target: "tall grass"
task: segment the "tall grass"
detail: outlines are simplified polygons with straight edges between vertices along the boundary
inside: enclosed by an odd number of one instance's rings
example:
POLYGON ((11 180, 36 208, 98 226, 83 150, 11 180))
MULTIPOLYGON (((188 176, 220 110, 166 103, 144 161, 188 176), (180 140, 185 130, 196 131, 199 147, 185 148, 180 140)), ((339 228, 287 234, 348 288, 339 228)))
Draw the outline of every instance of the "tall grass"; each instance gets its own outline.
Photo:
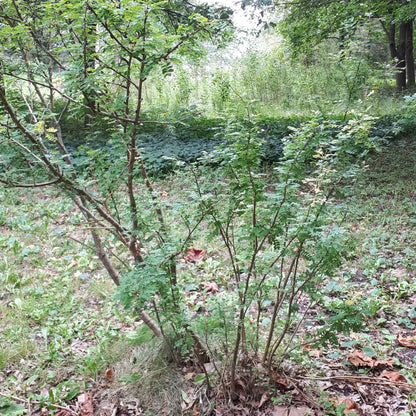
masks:
POLYGON ((226 112, 239 110, 241 103, 237 95, 243 95, 254 102, 253 107, 255 111, 264 115, 279 117, 291 115, 310 115, 318 111, 325 114, 342 113, 351 108, 362 110, 370 108, 373 114, 380 115, 394 112, 397 108, 393 76, 386 65, 369 59, 365 47, 358 43, 353 45, 346 51, 340 52, 334 43, 328 42, 307 55, 295 58, 290 56, 288 48, 282 43, 276 43, 266 51, 257 42, 237 58, 230 49, 199 62, 177 65, 175 71, 166 78, 160 73, 150 79, 146 87, 146 95, 150 104, 148 111, 154 117, 185 107, 194 106, 210 117, 222 116, 226 112))

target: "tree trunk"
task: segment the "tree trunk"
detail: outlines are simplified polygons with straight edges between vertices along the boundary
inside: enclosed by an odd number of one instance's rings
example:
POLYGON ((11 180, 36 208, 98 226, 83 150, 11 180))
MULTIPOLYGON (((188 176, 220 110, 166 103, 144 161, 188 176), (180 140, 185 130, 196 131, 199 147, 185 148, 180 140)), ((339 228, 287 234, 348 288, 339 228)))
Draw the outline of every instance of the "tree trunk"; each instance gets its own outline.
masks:
POLYGON ((406 34, 405 55, 406 70, 407 78, 407 88, 411 89, 415 87, 415 67, 414 63, 413 44, 413 21, 409 21, 405 23, 406 34))
POLYGON ((406 87, 406 62, 405 58, 406 46, 406 23, 401 21, 399 28, 399 36, 397 50, 397 61, 396 66, 397 70, 396 77, 396 86, 398 91, 403 91, 406 87))
POLYGON ((385 29, 387 35, 389 48, 390 54, 391 59, 393 60, 397 58, 396 39, 396 25, 394 24, 390 24, 388 29, 389 30, 385 29))

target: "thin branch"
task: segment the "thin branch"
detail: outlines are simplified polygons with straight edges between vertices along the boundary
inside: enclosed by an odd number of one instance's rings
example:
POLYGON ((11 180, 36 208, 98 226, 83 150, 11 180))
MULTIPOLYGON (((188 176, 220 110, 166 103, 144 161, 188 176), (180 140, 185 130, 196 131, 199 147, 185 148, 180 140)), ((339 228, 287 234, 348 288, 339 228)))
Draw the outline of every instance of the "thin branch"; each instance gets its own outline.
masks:
POLYGON ((20 148, 26 153, 37 161, 42 164, 45 162, 34 153, 26 146, 18 141, 14 139, 12 139, 9 135, 8 140, 15 145, 20 148))
POLYGON ((33 188, 49 186, 57 183, 61 180, 59 178, 52 181, 46 182, 36 182, 32 184, 26 183, 20 183, 7 180, 4 180, 0 178, 0 183, 2 183, 9 186, 21 188, 33 188))
MULTIPOLYGON (((103 26, 109 35, 120 47, 122 49, 130 56, 132 56, 133 52, 122 43, 117 36, 113 33, 105 22, 101 19, 100 18, 97 13, 91 5, 87 1, 87 7, 94 15, 97 19, 103 26)), ((141 60, 137 57, 134 58, 141 62, 141 60)))
MULTIPOLYGON (((66 69, 64 65, 54 56, 46 49, 44 47, 32 27, 28 26, 29 32, 36 44, 53 62, 60 67, 60 69, 64 70, 66 69)), ((19 22, 24 22, 25 20, 21 14, 20 11, 19 7, 17 5, 15 0, 12 0, 14 6, 17 14, 19 18, 19 22)))

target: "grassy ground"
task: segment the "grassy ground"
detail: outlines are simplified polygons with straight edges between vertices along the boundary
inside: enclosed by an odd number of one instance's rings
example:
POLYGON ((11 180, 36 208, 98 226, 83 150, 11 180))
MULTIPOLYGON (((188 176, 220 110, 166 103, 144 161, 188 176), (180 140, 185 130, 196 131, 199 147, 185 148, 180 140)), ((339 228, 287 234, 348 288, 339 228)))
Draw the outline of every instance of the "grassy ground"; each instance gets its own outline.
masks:
MULTIPOLYGON (((85 232, 76 228, 80 218, 65 199, 49 190, 21 191, 0 188, 0 361, 0 394, 10 399, 0 398, 0 414, 20 414, 32 403, 30 413, 35 414, 52 403, 64 406, 74 402, 82 392, 93 392, 97 414, 110 414, 116 409, 123 409, 124 414, 168 414, 181 415, 181 402, 185 409, 187 375, 171 368, 163 357, 163 347, 154 343, 138 323, 124 315, 121 308, 110 299, 114 288, 87 247, 90 243, 85 232), (16 413, 11 413, 12 403, 17 404, 16 413)), ((299 388, 274 399, 274 406, 302 403, 312 409, 330 407, 331 398, 348 397, 359 406, 362 415, 415 415, 415 381, 416 350, 400 345, 397 338, 406 339, 415 334, 416 316, 416 140, 407 138, 393 143, 382 152, 368 158, 368 167, 353 188, 346 189, 348 204, 347 220, 351 234, 357 241, 356 254, 345 265, 337 277, 328 283, 329 291, 327 302, 360 302, 367 315, 367 327, 364 332, 340 336, 339 348, 307 349, 293 354, 284 371, 288 381, 299 388), (385 368, 402 375, 405 386, 395 386, 381 374, 385 368), (365 351, 367 364, 353 365, 347 359, 358 351, 365 351), (394 360, 392 365, 369 364, 371 356, 377 361, 394 360), (347 379, 351 375, 365 377, 358 380, 347 379)), ((268 414, 276 410, 270 401, 257 414, 268 414)), ((70 414, 68 410, 61 409, 61 415, 70 414)))
POLYGON ((362 415, 416 415, 415 367, 416 363, 415 337, 416 319, 416 173, 416 142, 411 136, 391 143, 383 152, 372 156, 367 161, 367 169, 355 185, 347 191, 348 210, 346 216, 350 231, 357 243, 354 257, 346 263, 337 278, 329 283, 332 300, 359 303, 367 317, 367 324, 364 331, 339 337, 339 348, 319 351, 316 363, 323 378, 318 384, 328 395, 347 396, 358 404, 362 415), (413 389, 399 388, 383 385, 383 379, 387 381, 385 370, 392 372, 403 381, 413 384, 413 389), (354 360, 359 351, 364 351, 368 364, 354 360), (352 375, 363 376, 363 384, 347 378, 352 375), (394 364, 388 365, 378 364, 377 361, 393 360, 394 364), (403 339, 413 341, 408 344, 403 339))

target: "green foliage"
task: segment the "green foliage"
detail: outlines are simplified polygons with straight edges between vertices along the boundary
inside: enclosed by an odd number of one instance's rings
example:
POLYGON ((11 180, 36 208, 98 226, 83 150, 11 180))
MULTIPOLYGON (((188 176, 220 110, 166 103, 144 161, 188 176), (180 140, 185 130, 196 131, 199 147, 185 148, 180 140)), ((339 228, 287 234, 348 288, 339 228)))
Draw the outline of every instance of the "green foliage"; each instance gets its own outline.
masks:
POLYGON ((227 105, 230 100, 231 92, 230 74, 222 72, 218 70, 213 74, 212 79, 212 104, 215 110, 220 114, 224 109, 227 105))
POLYGON ((139 136, 140 142, 139 146, 143 149, 142 156, 145 163, 151 173, 158 174, 169 171, 176 167, 176 161, 188 163, 197 161, 204 153, 208 153, 221 143, 221 131, 225 121, 218 119, 206 119, 202 118, 191 121, 164 127, 155 127, 144 132, 139 136))
MULTIPOLYGON (((0 295, 1 299, 0 312, 2 318, 0 326, 0 368, 2 372, 2 393, 14 392, 14 396, 57 404, 72 400, 74 396, 87 388, 92 377, 96 376, 86 357, 90 350, 95 359, 107 364, 113 360, 116 355, 109 356, 110 347, 120 336, 120 322, 130 326, 131 321, 127 316, 120 314, 113 308, 114 304, 106 300, 113 291, 106 278, 99 273, 99 263, 90 250, 79 246, 70 238, 80 217, 72 208, 70 202, 50 190, 19 190, 0 187, 1 205, 4 220, 0 234, 0 295), (93 355, 91 350, 102 343, 104 353, 98 354, 97 349, 93 355)), ((12 408, 3 407, 0 412, 5 414, 12 408)))
MULTIPOLYGON (((138 137, 138 146, 141 151, 141 155, 149 173, 155 176, 165 175, 173 171, 182 165, 197 162, 206 155, 214 151, 217 146, 227 143, 226 132, 226 121, 222 119, 216 119, 196 118, 182 123, 176 123, 168 126, 154 125, 146 125, 138 137)), ((122 163, 124 149, 116 139, 90 141, 90 147, 75 148, 76 141, 68 148, 73 151, 75 168, 87 174, 92 171, 101 176, 104 182, 111 182, 115 187, 114 176, 116 178, 117 164, 122 163)), ((306 124, 308 119, 304 117, 296 117, 277 119, 263 117, 256 121, 256 132, 261 143, 261 151, 260 160, 267 165, 275 165, 281 159, 283 150, 283 141, 293 133, 293 128, 298 128, 306 124)), ((368 118, 369 128, 368 135, 373 146, 401 136, 411 129, 413 119, 409 111, 404 110, 405 118, 394 116, 386 116, 375 119, 368 118)), ((321 120, 323 133, 329 137, 334 137, 345 127, 346 123, 341 117, 334 117, 331 122, 321 120)), ((361 143, 351 142, 351 149, 347 151, 353 154, 361 143)), ((349 126, 352 128, 354 114, 350 114, 349 126)), ((349 135, 344 138, 348 142, 349 135)), ((213 164, 218 163, 211 159, 213 164)))
POLYGON ((318 6, 310 1, 304 0, 301 8, 290 4, 282 5, 287 11, 281 23, 281 29, 285 37, 289 39, 296 52, 309 49, 320 43, 329 37, 334 36, 344 43, 354 35, 368 10, 368 6, 366 4, 353 1, 329 1, 328 4, 318 6))
POLYGON ((405 96, 404 101, 402 107, 400 111, 400 117, 398 117, 396 125, 394 127, 394 133, 404 135, 413 132, 416 122, 416 95, 412 95, 410 96, 405 96))
MULTIPOLYGON (((262 138, 257 134, 258 126, 255 121, 247 127, 237 122, 231 124, 227 135, 228 143, 208 158, 209 163, 215 160, 219 168, 215 185, 197 180, 200 211, 205 212, 210 208, 211 219, 208 223, 211 231, 211 238, 221 237, 230 258, 230 276, 237 285, 229 307, 234 309, 234 314, 240 314, 240 322, 232 321, 241 330, 247 323, 246 311, 257 304, 269 304, 273 300, 278 307, 272 311, 272 320, 264 319, 256 331, 270 331, 269 341, 262 353, 271 361, 279 349, 289 327, 296 326, 295 322, 301 318, 298 314, 298 295, 307 293, 312 302, 319 301, 316 286, 324 276, 330 276, 341 264, 349 249, 345 235, 339 226, 334 226, 326 215, 326 209, 333 187, 343 177, 348 177, 353 174, 353 169, 345 169, 350 163, 359 159, 365 149, 374 147, 368 136, 371 123, 351 120, 340 128, 335 124, 319 120, 314 120, 295 129, 291 137, 284 140, 285 149, 283 158, 276 169, 279 180, 271 185, 261 171, 262 138)), ((358 328, 363 320, 358 318, 350 321, 344 319, 351 311, 338 310, 334 318, 329 320, 325 333, 333 337, 336 331, 358 328)), ((240 348, 238 335, 229 337, 229 342, 237 342, 233 351, 240 348)), ((228 350, 234 347, 229 343, 228 350)))
MULTIPOLYGON (((32 7, 25 3, 17 5, 6 5, 0 10, 2 49, 2 69, 1 82, 5 89, 3 104, 7 101, 11 106, 8 110, 17 112, 22 123, 17 130, 10 130, 7 142, 1 144, 16 150, 2 159, 2 165, 6 166, 6 181, 10 182, 17 173, 16 166, 35 183, 46 181, 51 173, 46 159, 51 160, 68 173, 69 169, 61 156, 64 144, 85 145, 108 139, 110 135, 119 132, 120 118, 129 118, 130 111, 135 112, 133 99, 130 95, 133 89, 142 93, 144 80, 151 74, 160 70, 166 76, 171 73, 175 54, 197 56, 201 54, 200 41, 215 33, 218 44, 224 43, 228 36, 230 9, 200 5, 191 7, 180 2, 168 7, 153 1, 136 5, 123 1, 117 5, 99 1, 91 3, 81 0, 70 3, 41 1, 32 7), (97 26, 102 28, 101 38, 107 38, 99 52, 94 46, 98 41, 97 26), (49 92, 37 89, 37 85, 50 86, 49 92), (134 78, 140 80, 140 88, 134 78), (38 158, 40 151, 45 157, 38 158)), ((2 111, 2 118, 7 125, 6 111, 2 111)), ((124 125, 124 135, 132 132, 124 125)), ((180 79, 183 85, 185 81, 184 75, 180 79)))
POLYGON ((13 401, 1 397, 0 400, 0 411, 2 415, 9 416, 18 416, 26 414, 28 412, 23 406, 13 403, 13 401))
POLYGON ((342 49, 351 41, 355 41, 365 30, 370 30, 370 37, 380 29, 374 27, 374 22, 381 21, 384 25, 397 22, 410 20, 414 18, 416 11, 412 2, 399 4, 392 7, 391 3, 381 0, 369 3, 352 0, 330 1, 324 4, 318 4, 309 0, 302 0, 301 5, 288 3, 281 5, 285 12, 280 27, 284 35, 290 42, 296 52, 307 52, 324 40, 332 37, 336 39, 342 49))
POLYGON ((147 256, 144 261, 144 265, 137 265, 137 268, 125 275, 121 283, 119 290, 119 300, 124 304, 127 309, 131 310, 143 308, 147 302, 152 302, 158 294, 162 297, 161 302, 172 303, 170 291, 171 291, 174 277, 169 269, 170 263, 169 259, 175 252, 166 252, 166 247, 163 246, 159 249, 153 251, 151 255, 147 256))
MULTIPOLYGON (((321 304, 329 316, 324 326, 310 334, 319 341, 334 340, 336 333, 359 329, 365 319, 377 313, 363 301, 340 302, 321 295, 340 290, 336 284, 323 289, 349 255, 352 247, 342 224, 342 204, 335 199, 340 183, 354 179, 359 161, 382 143, 372 118, 351 112, 332 120, 319 115, 310 119, 269 120, 256 118, 241 94, 236 101, 232 92, 240 81, 252 95, 261 94, 270 102, 284 94, 289 101, 290 88, 283 82, 291 77, 282 63, 286 55, 273 51, 261 72, 274 82, 266 87, 253 77, 260 54, 251 54, 239 80, 217 69, 211 78, 209 103, 218 113, 235 106, 237 115, 219 120, 192 120, 196 109, 179 107, 192 103, 192 80, 177 68, 180 57, 201 58, 200 43, 212 34, 222 41, 227 37, 228 11, 185 3, 78 1, 15 3, 0 8, 2 52, 0 87, 1 179, 7 186, 37 187, 53 184, 80 210, 80 216, 64 203, 42 209, 36 225, 17 209, 13 218, 2 208, 0 212, 0 224, 18 235, 0 234, 0 247, 5 251, 1 279, 10 300, 2 307, 6 338, 15 341, 15 354, 8 348, 0 357, 2 367, 22 359, 36 361, 36 354, 54 365, 41 374, 21 380, 12 375, 5 381, 26 391, 35 383, 48 391, 49 401, 70 400, 81 391, 77 382, 60 380, 51 385, 60 364, 70 362, 78 340, 100 340, 95 349, 82 348, 83 359, 72 364, 82 368, 85 388, 90 377, 97 378, 113 355, 110 346, 120 327, 112 325, 114 312, 98 301, 97 323, 92 328, 76 294, 87 286, 100 299, 108 297, 108 290, 93 287, 89 280, 98 265, 88 251, 93 249, 118 287, 117 296, 131 316, 139 315, 155 335, 162 337, 171 356, 178 364, 190 359, 200 366, 221 358, 224 366, 216 372, 223 387, 231 380, 230 398, 235 398, 238 371, 245 369, 242 355, 271 369, 302 341, 296 338, 308 308, 321 304), (160 76, 167 81, 175 77, 178 92, 173 116, 161 115, 156 125, 142 113, 146 102, 146 80, 160 76), (47 237, 51 218, 58 218, 83 234, 77 238, 88 250, 75 250, 61 229, 55 229, 50 251, 44 255, 40 246, 31 242, 38 233, 47 237), (184 256, 188 248, 198 244, 215 247, 219 254, 215 261, 191 265, 184 256), (176 167, 182 161, 182 176, 163 178, 167 181, 181 179, 171 194, 153 183, 148 173, 162 174, 176 167), (50 280, 48 271, 37 273, 44 258, 57 274, 50 280), (19 318, 20 328, 11 325, 12 315, 19 318), (206 275, 218 281, 219 287, 205 280, 206 275), (209 291, 195 294, 202 284, 209 291), (91 241, 83 235, 85 229, 91 233, 91 241), (16 264, 20 271, 14 271, 9 264, 16 264)), ((332 92, 339 76, 343 75, 342 106, 358 100, 373 69, 366 66, 356 50, 348 56, 345 48, 341 67, 327 92, 332 92)), ((307 76, 296 78, 295 98, 299 103, 307 95, 310 110, 323 84, 313 83, 312 67, 307 76)), ((405 298, 411 283, 400 283, 396 299, 405 298)), ((155 87, 162 97, 166 83, 156 82, 155 87)), ((402 317, 401 324, 411 326, 410 316, 402 317)), ((295 64, 301 73, 310 63, 295 64)), ((376 267, 388 264, 380 259, 376 267)))
MULTIPOLYGON (((177 240, 170 229, 160 242, 156 236, 151 237, 152 247, 141 263, 124 277, 118 291, 118 297, 129 310, 137 310, 149 306, 157 310, 159 323, 165 328, 171 324, 178 340, 172 345, 176 350, 189 351, 188 330, 207 331, 211 337, 220 336, 222 348, 213 347, 210 351, 221 356, 235 356, 243 347, 247 352, 247 345, 241 344, 242 330, 254 353, 259 350, 269 365, 291 347, 295 332, 289 337, 289 328, 298 328, 303 319, 300 310, 300 299, 307 294, 311 304, 320 303, 320 296, 317 287, 325 277, 334 275, 351 249, 345 233, 328 210, 334 189, 343 178, 351 178, 355 173, 354 163, 374 145, 374 138, 369 136, 372 120, 350 118, 346 123, 332 123, 318 118, 291 128, 293 134, 283 139, 284 153, 272 176, 268 178, 262 170, 262 161, 264 137, 263 121, 231 119, 226 126, 223 144, 206 156, 202 163, 190 165, 189 172, 195 179, 194 189, 188 191, 189 204, 196 210, 185 219, 179 213, 177 204, 166 204, 165 208, 172 219, 182 217, 184 224, 176 223, 175 228, 186 226, 189 231, 177 240), (190 289, 175 265, 187 246, 187 241, 195 238, 214 241, 221 245, 228 258, 224 263, 228 277, 223 292, 196 305, 207 310, 209 314, 190 320, 189 302, 185 295, 190 289), (261 305, 273 305, 270 318, 263 316, 261 305), (260 342, 259 333, 268 334, 265 342, 260 342), (213 163, 216 167, 214 173, 207 170, 213 163), (247 327, 250 318, 258 323, 247 327), (205 228, 198 228, 202 218, 205 228)), ((359 313, 349 318, 352 310, 357 311, 357 307, 338 304, 329 306, 333 317, 327 320, 325 328, 313 332, 313 336, 333 340, 337 332, 358 329, 364 320, 359 313)), ((238 362, 231 358, 231 373, 235 371, 238 362)))
MULTIPOLYGON (((71 226, 67 203, 43 191, 28 193, 2 189, 1 222, 9 231, 1 236, 2 255, 6 258, 0 266, 3 302, 1 307, 2 325, 7 325, 7 330, 2 331, 2 343, 14 345, 1 352, 0 359, 7 368, 21 368, 26 380, 35 373, 39 377, 35 382, 6 379, 6 387, 11 391, 16 387, 47 388, 57 404, 95 377, 99 378, 108 365, 114 365, 122 353, 129 357, 124 365, 123 380, 142 386, 158 378, 159 371, 140 372, 149 355, 119 344, 121 321, 131 325, 131 320, 109 308, 104 298, 113 291, 102 283, 92 281, 97 269, 96 259, 68 240, 62 228, 71 226), (72 350, 82 337, 90 346, 85 356, 72 350), (34 238, 41 251, 24 256, 22 251, 33 243, 34 238), (68 212, 66 224, 54 223, 53 219, 62 211, 68 212), (57 378, 57 368, 67 368, 66 373, 57 378), (43 214, 33 223, 31 211, 43 214), (21 363, 22 357, 31 366, 25 369, 21 363), (57 277, 51 281, 51 266, 57 277), (61 384, 70 377, 70 385, 61 384), (70 328, 65 324, 69 321, 74 325, 70 328), (17 266, 26 272, 16 272, 17 266), (54 256, 48 251, 52 245, 54 256), (29 337, 29 345, 23 343, 29 337)), ((348 212, 338 199, 339 211, 327 206, 319 222, 304 222, 305 227, 316 231, 297 234, 305 240, 303 254, 313 267, 313 257, 325 254, 326 247, 333 249, 328 258, 335 264, 322 264, 324 274, 302 288, 304 296, 311 297, 312 305, 320 304, 323 312, 304 323, 310 338, 300 340, 292 336, 303 317, 305 304, 301 302, 284 303, 275 322, 275 342, 283 331, 290 309, 289 330, 286 340, 276 351, 274 362, 288 355, 299 343, 336 340, 338 331, 358 331, 363 322, 367 331, 377 324, 377 333, 382 332, 385 345, 369 337, 369 343, 357 340, 355 345, 373 345, 377 352, 395 344, 396 336, 387 325, 394 320, 403 331, 415 324, 413 312, 404 299, 415 291, 411 277, 415 262, 411 230, 414 218, 413 187, 414 165, 408 155, 414 144, 402 140, 388 143, 395 150, 370 157, 370 169, 358 177, 358 186, 343 191, 351 194, 348 212), (355 226, 346 233, 333 226, 346 213, 355 226), (400 166, 394 176, 386 175, 386 166, 400 166), (409 270, 397 278, 395 272, 402 264, 409 270), (352 232, 359 241, 355 249, 349 242, 352 232), (342 275, 335 270, 343 259, 342 275)), ((237 185, 235 171, 241 169, 240 183, 247 187, 249 175, 243 154, 247 154, 261 186, 250 187, 258 192, 259 205, 266 217, 267 204, 263 197, 279 199, 285 186, 269 170, 263 171, 255 156, 260 153, 262 120, 252 120, 251 129, 254 147, 247 147, 247 123, 232 122, 227 128, 228 147, 215 156, 219 169, 215 170, 201 166, 179 172, 160 181, 157 189, 164 189, 171 195, 164 206, 175 234, 186 235, 186 226, 178 218, 185 216, 192 227, 200 213, 194 209, 202 203, 190 179, 196 171, 207 203, 216 200, 216 215, 227 216, 225 197, 232 195, 235 209, 233 228, 238 262, 242 265, 241 279, 245 279, 250 249, 254 236, 262 237, 261 231, 249 226, 249 205, 236 203, 250 199, 237 185), (184 207, 183 200, 194 202, 184 207)), ((170 302, 160 306, 162 322, 187 323, 206 342, 222 373, 230 364, 236 340, 239 301, 238 288, 226 249, 215 232, 216 223, 208 229, 208 218, 188 245, 208 247, 208 260, 194 265, 181 262, 182 254, 177 255, 179 297, 183 316, 177 315, 170 302), (200 281, 216 281, 220 291, 215 295, 200 290, 200 281)), ((320 171, 320 159, 313 157, 322 149, 321 159, 332 151, 324 142, 336 140, 343 149, 346 144, 353 161, 368 146, 376 145, 372 133, 367 137, 369 119, 362 124, 350 123, 344 131, 339 130, 338 122, 319 119, 299 126, 285 143, 304 143, 314 134, 303 158, 298 155, 299 165, 293 172, 293 194, 288 201, 294 205, 281 210, 279 224, 302 222, 302 213, 314 192, 316 181, 303 183, 304 172, 310 179, 313 171, 320 171)), ((258 273, 271 273, 263 283, 256 275, 247 294, 250 310, 245 320, 245 353, 262 352, 278 290, 279 268, 269 266, 278 250, 282 249, 283 235, 276 230, 261 253, 256 266, 258 273), (263 293, 255 292, 262 285, 263 293), (258 327, 260 338, 255 338, 258 327)), ((142 277, 150 281, 152 273, 169 275, 167 271, 145 269, 146 277, 138 264, 131 276, 140 296, 142 277)), ((157 247, 146 260, 155 264, 166 255, 157 247)), ((150 334, 128 333, 129 340, 144 337, 140 341, 145 349, 150 334)), ((177 350, 190 351, 186 339, 177 343, 177 350)), ((287 159, 295 160, 296 148, 286 148, 287 159)), ((288 247, 284 253, 289 263, 300 249, 296 253, 288 247)), ((159 303, 159 292, 153 291, 147 299, 159 303)), ((181 247, 177 244, 165 250, 167 257, 181 247)), ((156 283, 164 294, 166 277, 156 283)), ((303 271, 297 274, 300 286, 306 280, 303 271)), ((347 161, 330 157, 331 163, 347 161)), ((296 233, 296 224, 286 229, 296 233)), ((215 375, 210 375, 209 382, 215 382, 215 375)), ((167 333, 174 332, 167 324, 167 333)))
MULTIPOLYGON (((347 44, 341 51, 334 41, 328 41, 308 54, 293 58, 290 54, 290 48, 281 45, 277 47, 272 44, 266 51, 260 39, 239 57, 234 58, 220 69, 215 70, 210 62, 194 63, 185 67, 190 76, 184 86, 182 77, 184 66, 176 65, 174 74, 165 80, 161 75, 151 79, 148 85, 149 111, 153 114, 155 119, 160 119, 160 115, 175 110, 183 105, 193 105, 211 117, 223 116, 228 112, 232 114, 238 111, 244 118, 244 109, 235 91, 242 93, 246 100, 254 100, 252 107, 253 111, 258 114, 282 117, 295 114, 311 115, 318 109, 325 114, 336 114, 352 107, 365 111, 369 106, 373 114, 387 114, 386 103, 390 102, 392 106, 397 107, 392 86, 394 74, 389 65, 389 58, 384 52, 369 59, 369 55, 381 50, 380 42, 365 36, 347 44), (181 95, 186 92, 186 104, 181 95), (171 86, 168 90, 164 87, 168 82, 171 86)), ((269 42, 266 36, 263 42, 269 42)))

